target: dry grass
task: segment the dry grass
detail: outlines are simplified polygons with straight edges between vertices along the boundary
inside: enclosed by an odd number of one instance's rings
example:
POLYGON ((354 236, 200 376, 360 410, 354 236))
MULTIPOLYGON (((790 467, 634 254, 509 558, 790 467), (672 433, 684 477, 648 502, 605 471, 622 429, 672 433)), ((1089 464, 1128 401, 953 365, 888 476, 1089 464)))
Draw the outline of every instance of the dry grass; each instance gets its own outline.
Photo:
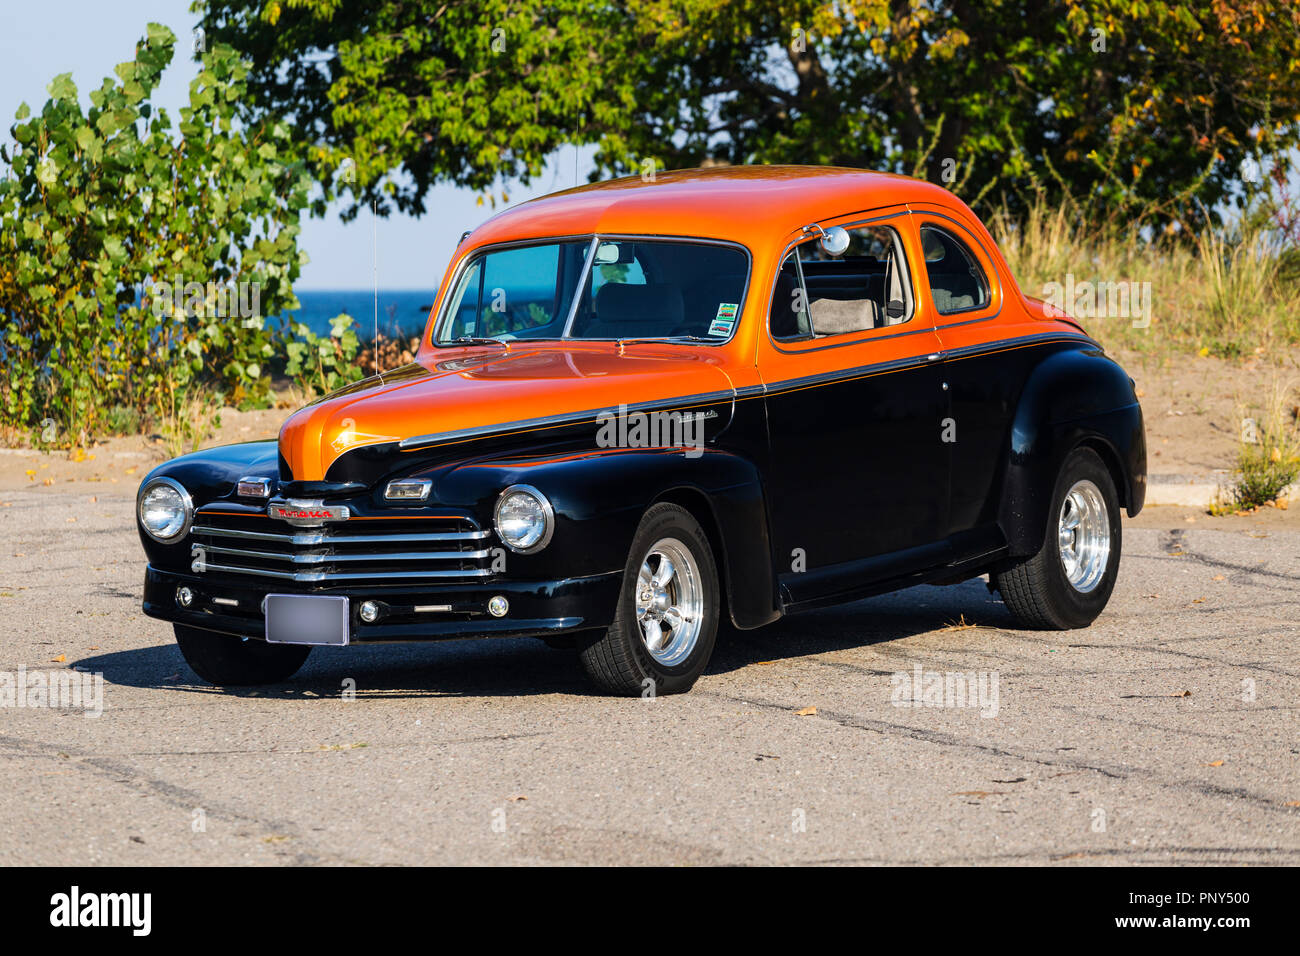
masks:
POLYGON ((1228 486, 1220 489, 1209 510, 1212 515, 1241 514, 1277 502, 1300 473, 1300 429, 1298 425, 1294 386, 1290 383, 1282 384, 1275 380, 1271 399, 1260 422, 1243 415, 1243 429, 1234 473, 1228 486))
MULTIPOLYGON (((987 223, 1025 294, 1043 298, 1049 283, 1065 284, 1069 275, 1075 282, 1150 283, 1152 311, 1149 327, 1136 327, 1131 317, 1082 315, 1079 322, 1105 345, 1156 355, 1186 352, 1232 357, 1276 352, 1300 341, 1300 286, 1280 269, 1282 241, 1276 231, 1250 224, 1204 232, 1191 243, 1168 240, 1148 241, 1137 234, 1092 227, 1071 205, 1051 209, 1039 203, 1021 224, 995 213, 987 223)), ((1065 311, 1075 313, 1067 301, 1065 311)))

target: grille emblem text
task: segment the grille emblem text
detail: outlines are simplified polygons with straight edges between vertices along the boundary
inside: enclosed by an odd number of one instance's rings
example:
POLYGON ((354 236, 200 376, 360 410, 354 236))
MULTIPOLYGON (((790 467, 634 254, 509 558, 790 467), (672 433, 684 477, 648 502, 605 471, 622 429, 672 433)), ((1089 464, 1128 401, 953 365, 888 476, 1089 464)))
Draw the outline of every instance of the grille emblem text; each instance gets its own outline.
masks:
POLYGON ((328 522, 347 521, 351 515, 347 506, 328 506, 319 501, 285 500, 268 503, 267 512, 270 517, 286 521, 292 525, 302 527, 316 527, 328 522))

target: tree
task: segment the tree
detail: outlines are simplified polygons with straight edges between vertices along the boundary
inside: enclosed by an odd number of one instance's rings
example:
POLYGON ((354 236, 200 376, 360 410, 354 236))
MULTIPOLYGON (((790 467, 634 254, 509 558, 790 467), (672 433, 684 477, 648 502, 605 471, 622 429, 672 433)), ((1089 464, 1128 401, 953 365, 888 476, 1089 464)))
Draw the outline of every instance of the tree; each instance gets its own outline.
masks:
POLYGON ((175 130, 166 112, 152 108, 150 97, 173 54, 174 36, 166 27, 151 23, 133 58, 90 94, 91 108, 84 112, 69 73, 58 76, 47 86, 51 97, 37 116, 23 103, 11 132, 19 148, 0 166, 0 353, 7 375, 0 383, 0 421, 20 428, 47 417, 62 426, 62 443, 83 445, 99 431, 107 411, 117 405, 154 418, 173 406, 178 392, 200 375, 214 376, 239 402, 265 394, 273 339, 263 317, 298 306, 291 287, 301 264, 296 240, 311 181, 304 169, 288 162, 290 133, 283 121, 235 122, 248 68, 228 45, 206 52, 175 130))
POLYGON ((945 184, 972 200, 1003 198, 1016 208, 1036 196, 1093 203, 1118 217, 1193 221, 1236 190, 1242 164, 1263 148, 1284 159, 1300 130, 1300 8, 1288 0, 982 0, 843 0, 837 3, 692 0, 626 0, 598 5, 582 0, 483 0, 472 4, 440 0, 196 0, 205 30, 251 59, 253 108, 290 119, 320 178, 358 203, 422 213, 428 189, 440 181, 487 191, 502 178, 536 176, 547 156, 563 143, 598 144, 598 174, 717 163, 832 163, 913 173, 945 184))

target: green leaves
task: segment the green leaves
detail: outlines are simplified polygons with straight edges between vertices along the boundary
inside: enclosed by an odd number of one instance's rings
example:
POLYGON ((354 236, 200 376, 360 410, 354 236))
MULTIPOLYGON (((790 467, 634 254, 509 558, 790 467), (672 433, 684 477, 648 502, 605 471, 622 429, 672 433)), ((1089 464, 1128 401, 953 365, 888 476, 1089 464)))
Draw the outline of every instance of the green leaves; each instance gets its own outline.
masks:
POLYGON ((77 90, 71 72, 57 75, 47 86, 47 91, 53 99, 58 100, 62 99, 75 100, 77 96, 77 90))
POLYGON ((21 428, 52 416, 69 442, 83 444, 105 427, 106 408, 130 408, 146 421, 173 414, 178 394, 195 383, 214 386, 240 405, 264 402, 269 382, 268 363, 279 355, 278 328, 263 320, 297 304, 291 288, 299 273, 298 219, 308 200, 308 179, 287 171, 270 130, 256 120, 235 124, 236 106, 248 97, 242 79, 248 73, 231 49, 215 45, 204 57, 204 85, 193 89, 182 134, 149 102, 164 67, 172 60, 174 35, 164 27, 152 24, 130 60, 92 92, 84 108, 67 73, 49 83, 50 98, 36 116, 20 108, 12 134, 21 147, 0 170, 0 318, 6 333, 0 345, 0 423, 21 428))
POLYGON ((1300 8, 1291 0, 1150 0, 1020 0, 956 4, 919 0, 782 0, 626 0, 608 5, 579 0, 479 0, 471 5, 422 0, 394 4, 378 0, 198 0, 206 35, 243 51, 253 66, 245 115, 291 119, 300 150, 329 190, 365 205, 422 212, 429 187, 444 181, 486 192, 503 179, 534 176, 564 144, 595 144, 598 174, 636 172, 648 158, 668 169, 711 163, 817 163, 876 168, 924 176, 972 200, 1000 200, 1021 211, 1034 197, 1087 199, 1121 220, 1142 209, 1154 220, 1191 222, 1240 187, 1239 163, 1264 141, 1284 163, 1300 136, 1300 8))

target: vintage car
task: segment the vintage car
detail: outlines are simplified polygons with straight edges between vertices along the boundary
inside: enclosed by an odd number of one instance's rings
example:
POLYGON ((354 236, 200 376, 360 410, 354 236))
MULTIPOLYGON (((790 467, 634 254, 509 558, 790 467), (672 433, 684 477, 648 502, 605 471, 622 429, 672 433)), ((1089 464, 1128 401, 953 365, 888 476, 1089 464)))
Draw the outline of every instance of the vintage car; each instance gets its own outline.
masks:
POLYGON ((1121 557, 1121 508, 1135 516, 1145 501, 1144 422, 1131 378, 1077 324, 1021 291, 986 228, 964 203, 933 183, 845 168, 755 166, 681 171, 614 180, 556 193, 503 212, 463 237, 451 260, 414 362, 326 396, 290 416, 277 439, 208 449, 167 462, 149 473, 138 492, 138 527, 148 557, 143 611, 173 623, 180 650, 199 677, 221 686, 285 681, 316 646, 530 636, 575 649, 591 679, 607 693, 641 695, 687 691, 706 668, 719 630, 745 632, 799 611, 923 583, 954 583, 987 573, 1016 623, 1033 629, 1086 627, 1108 603, 1121 557))

